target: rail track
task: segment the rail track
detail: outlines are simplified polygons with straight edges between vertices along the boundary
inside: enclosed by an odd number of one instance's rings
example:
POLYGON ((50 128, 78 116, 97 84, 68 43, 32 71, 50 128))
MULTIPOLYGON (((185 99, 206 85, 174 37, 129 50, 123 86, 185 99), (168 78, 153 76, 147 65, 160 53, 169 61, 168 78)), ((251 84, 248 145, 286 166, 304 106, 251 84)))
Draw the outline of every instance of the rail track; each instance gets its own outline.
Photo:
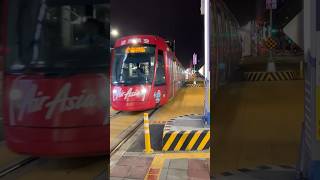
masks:
MULTIPOLYGON (((121 140, 117 142, 112 146, 110 148, 110 157, 111 157, 120 149, 122 145, 134 135, 143 124, 144 120, 143 117, 136 122, 134 126, 130 128, 130 129, 121 140)), ((156 108, 152 110, 151 111, 150 113, 149 111, 149 118, 153 116, 152 115, 160 108, 156 108)))
POLYGON ((13 173, 19 169, 26 166, 31 163, 39 159, 38 157, 27 157, 19 161, 15 162, 0 170, 0 178, 2 178, 12 173, 13 173))

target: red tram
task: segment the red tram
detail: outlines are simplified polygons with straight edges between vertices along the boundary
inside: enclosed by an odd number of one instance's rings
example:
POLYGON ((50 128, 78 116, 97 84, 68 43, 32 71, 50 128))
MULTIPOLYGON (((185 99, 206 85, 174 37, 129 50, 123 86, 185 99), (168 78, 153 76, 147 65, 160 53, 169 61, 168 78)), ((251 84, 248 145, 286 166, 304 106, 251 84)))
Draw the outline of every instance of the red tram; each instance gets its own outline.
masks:
POLYGON ((107 115, 108 105, 108 68, 107 62, 110 56, 109 41, 109 6, 107 0, 4 0, 3 8, 4 22, 3 44, 5 49, 4 60, 5 64, 3 86, 3 117, 6 143, 10 149, 18 153, 40 156, 82 156, 106 154, 109 150, 109 124, 107 115))
POLYGON ((113 109, 121 111, 140 111, 154 108, 158 106, 166 103, 175 96, 180 87, 182 86, 185 79, 183 66, 179 62, 176 57, 175 54, 165 40, 157 36, 145 35, 137 35, 124 37, 116 41, 112 54, 111 88, 111 103, 113 109))

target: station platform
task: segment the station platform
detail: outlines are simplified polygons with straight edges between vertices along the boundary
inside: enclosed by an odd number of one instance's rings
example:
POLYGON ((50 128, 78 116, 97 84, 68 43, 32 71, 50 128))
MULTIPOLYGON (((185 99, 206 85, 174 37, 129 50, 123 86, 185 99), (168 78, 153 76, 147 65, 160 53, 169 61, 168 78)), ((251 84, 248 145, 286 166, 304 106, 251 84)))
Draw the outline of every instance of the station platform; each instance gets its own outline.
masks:
POLYGON ((211 150, 211 171, 215 174, 220 174, 227 171, 239 169, 245 167, 254 167, 267 164, 278 165, 296 165, 299 156, 300 134, 303 120, 304 102, 304 81, 294 80, 296 81, 250 82, 237 82, 226 85, 219 90, 214 106, 213 126, 211 128, 214 133, 215 139, 211 142, 214 146, 211 150))
POLYGON ((210 167, 210 160, 209 162, 210 155, 209 151, 204 153, 174 153, 158 154, 150 156, 143 155, 139 154, 126 153, 126 155, 121 158, 111 171, 110 180, 120 180, 138 179, 153 180, 157 179, 162 180, 187 180, 191 179, 204 180, 210 179, 209 173, 210 167))
POLYGON ((186 88, 182 88, 180 91, 179 89, 177 96, 173 99, 167 104, 163 106, 158 110, 153 115, 150 119, 150 124, 164 124, 172 119, 177 117, 182 116, 193 114, 201 114, 203 113, 204 103, 204 94, 205 90, 204 87, 190 87, 186 88))

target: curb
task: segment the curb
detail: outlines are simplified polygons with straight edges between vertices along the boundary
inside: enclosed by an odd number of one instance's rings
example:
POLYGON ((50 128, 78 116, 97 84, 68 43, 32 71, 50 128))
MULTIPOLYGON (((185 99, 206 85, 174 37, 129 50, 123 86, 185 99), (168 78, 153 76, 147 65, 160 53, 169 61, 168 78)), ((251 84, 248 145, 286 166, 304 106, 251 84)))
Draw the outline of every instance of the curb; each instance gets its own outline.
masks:
MULTIPOLYGON (((172 119, 166 122, 164 129, 162 139, 162 151, 166 152, 167 151, 200 151, 205 150, 210 148, 210 129, 203 128, 194 130, 171 130, 171 127, 174 121, 174 119, 172 119)), ((189 116, 187 115, 185 116, 181 116, 179 117, 184 117, 189 116)))

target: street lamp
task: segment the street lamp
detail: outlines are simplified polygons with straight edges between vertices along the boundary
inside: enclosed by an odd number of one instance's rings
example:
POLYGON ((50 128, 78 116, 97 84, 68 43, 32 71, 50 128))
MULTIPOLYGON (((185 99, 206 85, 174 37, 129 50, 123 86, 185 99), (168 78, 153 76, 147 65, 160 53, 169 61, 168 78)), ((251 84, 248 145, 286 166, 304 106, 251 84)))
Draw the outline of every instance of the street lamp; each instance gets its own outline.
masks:
POLYGON ((119 31, 116 29, 112 29, 111 32, 111 36, 115 38, 119 36, 119 31))

